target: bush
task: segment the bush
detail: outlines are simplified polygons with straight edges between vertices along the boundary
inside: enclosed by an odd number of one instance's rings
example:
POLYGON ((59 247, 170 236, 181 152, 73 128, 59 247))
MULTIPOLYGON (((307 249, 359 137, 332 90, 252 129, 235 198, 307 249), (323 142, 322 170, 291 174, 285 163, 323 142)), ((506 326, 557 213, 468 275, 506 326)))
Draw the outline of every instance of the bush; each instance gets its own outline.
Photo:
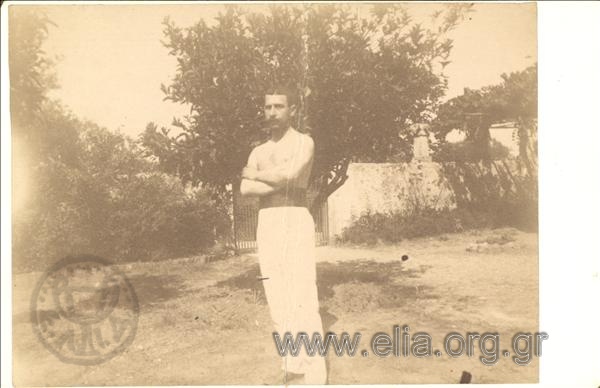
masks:
POLYGON ((463 227, 460 219, 457 218, 458 213, 454 211, 437 211, 428 209, 409 214, 397 213, 367 213, 358 218, 351 226, 344 229, 341 236, 341 242, 345 242, 357 244, 374 244, 379 242, 388 243, 397 243, 405 239, 435 235, 462 230, 463 227))
POLYGON ((493 226, 512 226, 520 229, 531 230, 537 230, 538 218, 538 199, 537 176, 529 173, 523 173, 524 168, 522 159, 517 159, 508 162, 504 160, 485 163, 443 163, 444 176, 453 191, 457 206, 465 212, 486 217, 493 226))
POLYGON ((409 214, 403 213, 367 213, 358 218, 353 224, 343 230, 338 242, 357 244, 398 243, 405 239, 434 236, 479 228, 496 228, 506 226, 512 226, 524 229, 533 230, 537 224, 537 210, 533 204, 519 203, 500 203, 485 209, 467 209, 463 208, 439 210, 427 209, 409 214))
MULTIPOLYGON (((437 146, 433 158, 434 161, 442 163, 449 162, 472 163, 480 161, 484 152, 479 144, 472 140, 465 140, 458 143, 452 143, 444 142, 437 146)), ((487 151, 491 160, 500 160, 510 158, 510 151, 506 146, 494 139, 491 139, 489 147, 487 151)))
POLYGON ((67 164, 60 160, 51 159, 38 165, 32 176, 28 206, 14 217, 14 264, 17 269, 42 269, 66 255, 82 253, 91 253, 116 261, 123 261, 159 259, 200 253, 212 247, 219 238, 225 236, 229 230, 229 218, 207 191, 185 187, 178 178, 156 171, 154 166, 141 158, 134 145, 122 136, 94 126, 87 126, 81 134, 80 158, 76 163, 67 164))
POLYGON ((109 234, 108 239, 114 246, 115 254, 124 259, 160 258, 194 254, 213 246, 227 222, 226 216, 218 212, 216 205, 206 192, 200 190, 192 193, 187 193, 180 181, 176 178, 164 174, 155 173, 147 175, 135 176, 122 187, 121 195, 112 200, 112 211, 107 223, 109 234))

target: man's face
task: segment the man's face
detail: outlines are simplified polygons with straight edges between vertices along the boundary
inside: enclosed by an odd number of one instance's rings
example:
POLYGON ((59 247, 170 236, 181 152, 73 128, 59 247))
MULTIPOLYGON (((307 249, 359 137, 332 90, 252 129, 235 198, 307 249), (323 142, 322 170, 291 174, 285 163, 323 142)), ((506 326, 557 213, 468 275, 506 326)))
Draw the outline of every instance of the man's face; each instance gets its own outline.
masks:
POLYGON ((265 95, 265 120, 267 129, 285 129, 289 127, 290 119, 294 111, 294 106, 289 107, 286 95, 265 95))

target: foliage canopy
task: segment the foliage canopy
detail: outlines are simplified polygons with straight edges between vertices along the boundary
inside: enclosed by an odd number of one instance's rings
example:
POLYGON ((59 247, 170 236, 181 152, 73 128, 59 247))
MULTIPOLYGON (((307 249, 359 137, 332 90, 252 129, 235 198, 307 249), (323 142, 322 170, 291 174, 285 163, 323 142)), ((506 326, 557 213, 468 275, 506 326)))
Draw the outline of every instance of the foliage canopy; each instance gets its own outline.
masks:
POLYGON ((296 89, 301 100, 295 124, 301 131, 312 133, 316 146, 313 180, 322 200, 345 182, 348 163, 352 160, 383 162, 393 155, 410 159, 409 124, 427 119, 447 89, 443 69, 447 64, 453 42, 445 36, 471 8, 467 5, 451 4, 432 16, 434 28, 426 29, 414 21, 403 7, 395 4, 378 4, 369 9, 352 6, 319 4, 307 6, 273 6, 265 13, 244 12, 240 7, 228 7, 211 26, 202 20, 190 28, 182 29, 169 20, 164 21, 165 44, 178 62, 177 71, 170 85, 162 87, 166 99, 190 105, 190 114, 173 122, 181 133, 172 137, 169 130, 150 123, 142 137, 142 142, 150 155, 157 157, 162 167, 193 183, 212 186, 223 192, 228 184, 235 183, 252 147, 264 140, 261 115, 265 89, 275 83, 284 83, 296 89))
POLYGON ((489 128, 493 123, 508 122, 514 122, 518 129, 518 138, 520 149, 520 155, 525 162, 530 164, 536 158, 537 98, 538 85, 537 80, 537 63, 523 70, 501 75, 502 82, 498 84, 484 87, 477 90, 465 89, 464 94, 449 100, 440 106, 436 117, 431 128, 443 145, 447 133, 456 128, 466 130, 467 141, 472 143, 478 154, 477 159, 489 159, 489 147, 490 141, 489 128))

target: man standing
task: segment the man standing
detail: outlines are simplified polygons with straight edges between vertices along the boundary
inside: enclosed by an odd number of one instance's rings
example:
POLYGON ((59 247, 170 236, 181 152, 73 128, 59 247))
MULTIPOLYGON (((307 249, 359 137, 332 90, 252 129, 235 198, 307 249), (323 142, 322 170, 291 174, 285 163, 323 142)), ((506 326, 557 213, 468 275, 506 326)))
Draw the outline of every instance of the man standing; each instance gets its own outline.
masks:
MULTIPOLYGON (((296 105, 295 95, 284 88, 275 88, 268 91, 265 97, 265 122, 271 138, 251 151, 246 169, 242 171, 241 194, 245 196, 259 196, 259 207, 257 241, 260 266, 266 296, 276 330, 282 338, 287 331, 295 336, 302 331, 310 336, 316 332, 323 335, 316 284, 315 241, 314 221, 307 208, 306 192, 313 163, 314 145, 312 138, 291 127, 290 120, 295 113, 296 105)), ((310 357, 303 348, 297 357, 285 356, 283 366, 285 373, 303 374, 306 384, 325 384, 327 379, 325 359, 318 355, 310 357)))

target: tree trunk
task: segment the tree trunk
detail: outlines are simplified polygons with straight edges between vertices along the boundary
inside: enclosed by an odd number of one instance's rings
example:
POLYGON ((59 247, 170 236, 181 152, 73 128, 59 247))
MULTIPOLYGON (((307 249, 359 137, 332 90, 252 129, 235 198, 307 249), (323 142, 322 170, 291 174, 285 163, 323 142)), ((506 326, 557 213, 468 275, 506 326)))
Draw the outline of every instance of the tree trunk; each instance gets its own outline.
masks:
POLYGON ((348 178, 347 173, 348 167, 350 162, 350 158, 344 158, 335 165, 331 170, 328 175, 320 178, 320 182, 318 182, 318 193, 313 200, 310 206, 310 209, 313 215, 319 210, 321 206, 328 198, 334 192, 345 183, 348 178))

